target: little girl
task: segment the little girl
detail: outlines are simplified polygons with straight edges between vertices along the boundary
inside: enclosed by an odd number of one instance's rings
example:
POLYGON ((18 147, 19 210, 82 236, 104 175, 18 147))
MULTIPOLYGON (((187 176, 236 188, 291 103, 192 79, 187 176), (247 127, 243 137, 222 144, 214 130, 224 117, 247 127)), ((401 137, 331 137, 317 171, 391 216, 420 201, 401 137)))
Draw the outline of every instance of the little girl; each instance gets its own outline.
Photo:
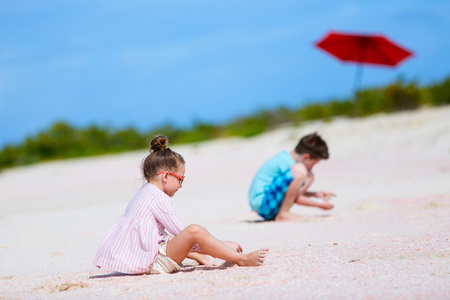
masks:
POLYGON ((182 223, 174 211, 170 199, 183 184, 185 171, 185 161, 181 155, 167 147, 168 139, 163 136, 157 136, 151 142, 150 153, 143 162, 142 168, 143 176, 147 181, 130 202, 122 216, 113 224, 99 248, 93 262, 97 267, 129 274, 147 274, 170 273, 180 269, 180 264, 186 257, 194 259, 201 263, 206 261, 205 254, 234 263, 240 266, 257 266, 263 263, 269 249, 261 249, 248 254, 243 254, 241 246, 236 243, 219 241, 204 228, 194 224, 184 227, 182 223), (165 229, 174 237, 166 236, 165 229))

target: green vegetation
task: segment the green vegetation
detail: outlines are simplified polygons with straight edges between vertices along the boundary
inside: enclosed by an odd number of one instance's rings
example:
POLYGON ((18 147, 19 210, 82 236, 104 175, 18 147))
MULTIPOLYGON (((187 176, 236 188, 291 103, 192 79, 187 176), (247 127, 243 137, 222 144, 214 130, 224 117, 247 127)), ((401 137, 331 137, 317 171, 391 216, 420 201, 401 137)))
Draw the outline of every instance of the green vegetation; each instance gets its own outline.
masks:
POLYGON ((321 119, 328 120, 335 116, 354 117, 360 117, 383 112, 392 112, 417 109, 422 106, 450 105, 450 76, 441 82, 435 83, 429 86, 421 87, 415 82, 406 82, 401 79, 384 87, 376 87, 358 91, 352 99, 341 99, 331 100, 321 103, 311 103, 295 109, 280 108, 273 110, 263 110, 249 116, 240 117, 226 124, 211 124, 200 122, 195 123, 192 127, 185 129, 168 124, 151 130, 147 132, 140 132, 133 128, 114 130, 106 126, 99 126, 93 125, 86 128, 78 129, 64 122, 57 122, 48 129, 26 139, 22 144, 5 146, 0 153, 0 169, 43 161, 58 159, 114 153, 146 148, 151 137, 160 133, 169 137, 172 143, 189 143, 222 137, 240 136, 245 137, 253 136, 287 123, 296 125, 309 120, 321 119))

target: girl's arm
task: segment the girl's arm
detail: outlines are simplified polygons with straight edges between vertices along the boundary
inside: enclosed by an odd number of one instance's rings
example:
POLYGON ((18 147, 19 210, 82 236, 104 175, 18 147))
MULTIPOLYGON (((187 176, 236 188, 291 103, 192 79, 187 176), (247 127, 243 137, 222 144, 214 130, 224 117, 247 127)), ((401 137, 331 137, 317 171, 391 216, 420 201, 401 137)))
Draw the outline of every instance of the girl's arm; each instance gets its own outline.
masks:
POLYGON ((172 204, 169 197, 164 197, 163 195, 156 198, 153 203, 152 207, 152 211, 155 217, 164 227, 170 233, 175 236, 185 228, 185 227, 173 209, 172 204))
MULTIPOLYGON (((171 235, 175 236, 181 232, 185 227, 173 209, 173 207, 170 198, 167 196, 162 195, 156 198, 153 203, 152 208, 153 213, 155 217, 164 227, 171 235)), ((203 251, 198 244, 194 244, 191 250, 192 251, 203 253, 203 251)))

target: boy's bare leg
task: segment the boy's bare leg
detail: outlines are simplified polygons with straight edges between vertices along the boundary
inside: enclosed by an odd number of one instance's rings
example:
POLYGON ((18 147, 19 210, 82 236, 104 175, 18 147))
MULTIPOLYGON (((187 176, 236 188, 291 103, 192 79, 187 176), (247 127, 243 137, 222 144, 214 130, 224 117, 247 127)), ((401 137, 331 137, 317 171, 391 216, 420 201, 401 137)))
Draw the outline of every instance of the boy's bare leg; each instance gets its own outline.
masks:
POLYGON ((308 172, 307 176, 304 183, 300 189, 300 195, 304 195, 309 189, 309 188, 312 184, 314 181, 314 177, 311 172, 308 172))
POLYGON ((232 262, 240 266, 257 266, 263 263, 268 252, 268 249, 262 249, 246 254, 239 253, 234 251, 211 235, 206 229, 198 225, 189 225, 175 237, 168 242, 166 247, 167 256, 169 257, 179 264, 186 258, 194 244, 198 244, 205 253, 217 258, 232 262))
POLYGON ((294 179, 290 183, 285 195, 280 209, 275 218, 275 221, 293 221, 302 220, 301 216, 291 213, 290 210, 297 198, 300 192, 301 187, 307 175, 307 171, 304 165, 299 163, 290 168, 294 179))

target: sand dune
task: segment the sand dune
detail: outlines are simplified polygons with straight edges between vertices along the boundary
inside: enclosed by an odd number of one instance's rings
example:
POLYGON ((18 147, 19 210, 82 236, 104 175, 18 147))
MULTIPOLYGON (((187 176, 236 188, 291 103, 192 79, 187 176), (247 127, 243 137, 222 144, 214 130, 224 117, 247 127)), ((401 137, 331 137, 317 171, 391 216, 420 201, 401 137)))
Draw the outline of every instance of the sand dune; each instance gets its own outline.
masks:
POLYGON ((121 299, 160 298, 233 299, 297 299, 352 299, 356 298, 397 299, 449 299, 450 293, 450 106, 395 114, 382 114, 358 120, 338 119, 328 122, 311 122, 298 127, 287 127, 248 139, 234 138, 174 147, 187 160, 185 185, 173 199, 175 209, 185 224, 200 223, 220 239, 238 241, 247 252, 262 247, 270 247, 270 254, 263 267, 241 268, 216 260, 216 266, 199 266, 187 259, 180 273, 167 275, 139 276, 115 276, 106 270, 98 270, 91 263, 96 250, 111 224, 120 216, 128 202, 142 184, 139 166, 147 151, 139 151, 116 155, 51 162, 6 170, 0 174, 0 298, 12 299, 61 298, 85 299, 94 298, 121 299), (326 189, 338 193, 332 212, 296 206, 293 211, 304 216, 304 222, 292 223, 261 222, 258 216, 251 212, 247 200, 247 191, 253 176, 262 162, 284 149, 292 150, 301 135, 318 131, 328 143, 331 155, 329 160, 319 163, 315 169, 316 179, 312 190, 326 189))

